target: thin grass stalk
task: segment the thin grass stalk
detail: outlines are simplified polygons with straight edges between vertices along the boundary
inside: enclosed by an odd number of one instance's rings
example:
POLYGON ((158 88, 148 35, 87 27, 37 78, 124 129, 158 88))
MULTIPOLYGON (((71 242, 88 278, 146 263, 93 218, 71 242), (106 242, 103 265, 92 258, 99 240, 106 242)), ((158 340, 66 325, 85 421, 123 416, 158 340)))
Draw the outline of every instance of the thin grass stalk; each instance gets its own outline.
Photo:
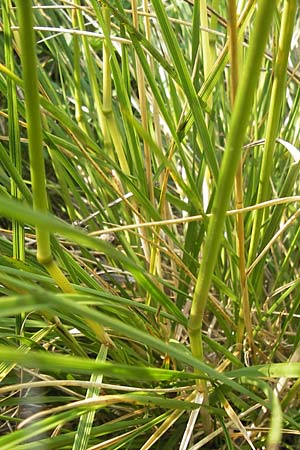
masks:
POLYGON ((200 16, 200 4, 199 0, 197 0, 194 3, 192 21, 192 43, 191 41, 192 47, 191 51, 192 55, 191 57, 192 63, 192 72, 191 77, 194 84, 196 90, 198 91, 200 87, 200 79, 199 75, 200 67, 200 59, 201 61, 200 55, 201 51, 200 40, 201 27, 200 16))
POLYGON ((217 180, 218 176, 218 166, 215 154, 205 121, 203 111, 189 72, 175 34, 172 28, 164 7, 161 0, 152 0, 152 4, 161 27, 161 31, 163 35, 171 57, 181 83, 181 86, 185 94, 193 115, 195 123, 203 151, 203 153, 209 167, 214 180, 217 180))
MULTIPOLYGON (((73 445, 72 450, 86 450, 88 446, 88 443, 92 428, 96 410, 91 410, 80 417, 79 424, 75 436, 73 445)), ((85 399, 87 399, 95 397, 99 395, 100 389, 99 387, 90 387, 87 391, 85 399)), ((95 361, 105 361, 107 356, 107 346, 102 345, 95 361)), ((103 378, 103 374, 93 373, 90 378, 90 383, 102 383, 103 378)))
MULTIPOLYGON (((120 133, 115 119, 113 115, 112 109, 111 90, 110 95, 103 98, 103 111, 105 115, 106 122, 119 162, 122 173, 129 176, 131 175, 130 170, 124 150, 121 134, 120 133)), ((110 9, 103 5, 102 8, 102 15, 97 15, 100 21, 105 37, 105 44, 103 49, 104 53, 104 61, 107 57, 107 66, 109 66, 109 72, 111 77, 111 60, 114 50, 111 43, 110 34, 111 25, 110 20, 110 9)), ((150 258, 149 246, 147 240, 146 231, 142 229, 141 236, 141 243, 144 253, 146 261, 149 262, 150 258)), ((141 222, 139 213, 135 218, 137 222, 141 222)), ((125 99, 121 104, 121 108, 124 107, 125 99)), ((134 205, 134 209, 138 209, 137 205, 134 205)), ((98 6, 94 6, 96 10, 98 6)), ((93 5, 94 1, 92 1, 93 5)))
POLYGON ((206 241, 203 251, 203 255, 194 292, 191 311, 188 324, 192 353, 203 362, 204 356, 201 332, 203 323, 203 319, 212 277, 222 239, 226 210, 231 195, 237 168, 240 160, 244 140, 254 98, 255 91, 260 71, 261 63, 270 28, 275 7, 275 2, 270 4, 269 0, 262 0, 259 5, 256 16, 250 44, 244 70, 238 88, 234 107, 230 123, 230 127, 223 159, 221 166, 216 193, 213 204, 212 211, 213 215, 209 224, 206 241))
POLYGON ((282 434, 283 416, 281 406, 278 398, 276 393, 270 393, 271 400, 272 404, 271 409, 271 417, 270 430, 268 434, 267 443, 267 450, 279 450, 281 442, 282 434))
MULTIPOLYGON (((43 213, 48 213, 48 203, 46 187, 46 179, 45 166, 43 154, 43 142, 39 94, 37 72, 37 59, 35 51, 35 36, 33 26, 33 21, 32 4, 31 0, 20 0, 16 2, 18 17, 20 28, 19 32, 20 34, 21 56, 23 68, 23 78, 25 99, 30 166, 32 186, 33 204, 34 209, 43 213)), ((56 282, 63 292, 70 293, 76 292, 69 281, 53 259, 50 242, 50 233, 45 227, 37 225, 36 228, 37 252, 37 260, 44 266, 51 276, 56 282)), ((93 322, 89 318, 87 322, 90 327, 95 333, 99 340, 107 345, 111 345, 111 341, 101 325, 93 322)), ((66 337, 73 346, 79 350, 77 342, 74 338, 63 326, 58 318, 49 318, 55 322, 62 335, 66 337)))
MULTIPOLYGON (((130 80, 129 59, 129 54, 127 46, 123 45, 122 44, 121 55, 121 67, 122 77, 124 85, 127 93, 128 91, 128 96, 130 96, 131 90, 130 80)), ((126 34, 126 29, 123 23, 120 23, 120 36, 125 39, 127 37, 126 34)))
POLYGON ((178 81, 177 75, 174 69, 160 52, 146 39, 144 35, 135 29, 132 23, 128 18, 127 15, 121 13, 119 9, 115 5, 116 2, 113 3, 109 0, 101 0, 102 4, 107 6, 112 12, 114 17, 120 21, 121 23, 125 25, 129 33, 134 35, 141 44, 153 57, 157 62, 160 65, 164 68, 169 75, 178 81))
MULTIPOLYGON (((136 64, 137 82, 141 115, 141 122, 143 127, 146 132, 149 132, 149 121, 147 107, 146 89, 145 82, 145 77, 140 59, 136 58, 136 64)), ((155 201, 153 185, 152 162, 152 157, 150 145, 148 140, 143 139, 144 152, 145 158, 145 167, 147 184, 150 201, 155 205, 155 201)), ((151 245, 151 248, 149 258, 149 273, 155 275, 157 272, 161 277, 161 264, 159 248, 159 236, 154 237, 154 236, 159 230, 155 228, 153 237, 155 239, 154 245, 151 245)), ((154 97, 152 99, 154 103, 154 121, 155 119, 154 127, 161 143, 161 137, 159 123, 159 112, 157 103, 154 97)), ((137 31, 139 30, 138 7, 136 0, 132 0, 132 12, 133 24, 137 31)), ((149 17, 145 14, 145 35, 150 42, 150 28, 149 17)), ((145 13, 148 13, 148 1, 143 1, 143 9, 145 13)), ((153 58, 149 56, 148 61, 153 73, 154 71, 153 58)), ((151 294, 147 293, 146 304, 150 306, 151 300, 151 294)))
MULTIPOLYGON (((89 80, 93 98, 93 102, 92 103, 95 108, 96 113, 96 117, 99 127, 103 134, 105 129, 105 123, 103 114, 102 109, 102 104, 100 96, 100 91, 97 79, 94 60, 91 54, 87 37, 84 35, 81 36, 84 51, 84 55, 86 62, 87 69, 87 73, 89 80)), ((80 7, 82 2, 79 0, 74 0, 74 4, 79 7, 76 9, 77 13, 77 21, 79 25, 80 30, 85 32, 85 26, 82 11, 80 7)))
POLYGON ((113 114, 112 107, 111 77, 110 58, 111 57, 108 43, 106 41, 110 34, 111 29, 109 9, 103 4, 102 9, 103 20, 105 25, 105 33, 106 39, 104 39, 103 48, 103 104, 102 109, 105 120, 105 133, 113 143, 118 159, 121 169, 124 174, 129 175, 130 172, 126 156, 124 150, 121 137, 113 114))
MULTIPOLYGON (((245 326, 246 326, 248 342, 254 357, 254 348, 250 314, 249 299, 246 270, 244 218, 243 214, 238 214, 236 217, 237 241, 237 252, 239 259, 239 263, 241 303, 239 307, 239 317, 236 335, 237 349, 240 353, 243 345, 245 326)), ((230 74, 230 81, 231 105, 234 106, 239 80, 239 51, 238 38, 237 21, 236 0, 229 0, 229 19, 228 23, 229 31, 229 42, 230 64, 231 69, 230 74)), ((241 209, 244 207, 243 192, 243 157, 239 160, 235 181, 235 203, 236 209, 241 209)))
MULTIPOLYGON (((20 133, 18 119, 18 111, 17 102, 16 83, 11 78, 7 78, 8 115, 9 115, 8 125, 9 139, 9 152, 11 161, 18 173, 22 178, 22 161, 20 141, 20 133)), ((2 9, 3 13, 3 27, 5 31, 4 36, 4 50, 6 66, 10 71, 14 72, 15 68, 13 48, 13 42, 10 19, 12 5, 10 0, 4 0, 2 9)), ((22 261, 25 260, 24 229, 22 224, 14 220, 12 221, 13 243, 13 257, 22 261)), ((11 177, 11 195, 15 198, 22 199, 22 195, 14 179, 11 177)))
MULTIPOLYGON (((18 174, 22 179, 22 161, 20 141, 20 133, 18 119, 18 111, 16 85, 15 81, 8 77, 7 82, 8 115, 9 151, 10 159, 18 174)), ((10 0, 4 0, 2 10, 4 37, 4 48, 5 62, 7 67, 11 72, 15 71, 13 40, 11 28, 11 11, 12 5, 10 0)), ((19 221, 12 220, 13 257, 18 260, 25 261, 25 253, 24 226, 19 221)), ((24 197, 13 177, 11 177, 11 196, 20 200, 24 197)), ((23 318, 22 315, 16 315, 16 334, 19 335, 23 332, 21 331, 23 318)))
MULTIPOLYGON (((206 80, 211 70, 212 62, 211 48, 210 45, 208 29, 209 27, 207 8, 207 4, 206 0, 198 0, 199 4, 200 19, 201 29, 202 53, 203 63, 204 75, 204 79, 206 80)), ((212 104, 212 100, 211 96, 208 100, 208 104, 211 108, 212 104)))
MULTIPOLYGON (((196 0, 197 6, 196 11, 199 11, 201 32, 201 44, 204 78, 205 81, 211 72, 212 60, 211 49, 208 31, 209 24, 208 17, 207 4, 206 0, 202 1, 196 0)), ((202 380, 198 380, 198 387, 199 391, 203 396, 203 406, 200 410, 200 414, 202 419, 204 430, 207 435, 212 431, 212 422, 210 414, 206 407, 208 403, 208 393, 206 383, 202 380)), ((208 191, 211 183, 211 175, 209 167, 206 165, 203 183, 203 191, 208 191)), ((211 110, 212 104, 212 95, 210 95, 207 100, 207 105, 211 110)), ((207 125, 207 129, 209 129, 209 123, 210 119, 207 113, 205 116, 205 121, 207 125)), ((198 20, 193 16, 193 25, 195 26, 198 20)), ((205 197, 203 207, 207 207, 205 197)))
MULTIPOLYGON (((280 120, 282 113, 282 107, 285 94, 287 65, 296 14, 297 6, 296 0, 285 0, 283 10, 278 46, 278 51, 274 65, 274 81, 272 87, 270 106, 269 111, 266 128, 266 140, 264 150, 260 175, 258 192, 256 202, 259 203, 265 201, 268 197, 270 190, 270 177, 272 172, 273 162, 273 154, 275 146, 275 142, 280 128, 280 120)), ((258 210, 254 216, 248 259, 248 265, 252 262, 255 257, 259 243, 263 218, 266 213, 258 210)))
MULTIPOLYGON (((202 2, 199 0, 195 0, 193 9, 192 28, 192 50, 193 72, 192 76, 195 88, 198 92, 200 87, 200 79, 199 75, 200 65, 200 60, 203 61, 204 82, 208 78, 211 68, 212 57, 211 56, 208 29, 208 18, 206 1, 202 2)), ((209 167, 206 165, 202 185, 203 209, 205 210, 207 206, 207 197, 206 193, 210 191, 211 177, 209 167)), ((195 125, 194 123, 193 142, 193 147, 199 147, 197 134, 195 125)), ((211 110, 212 104, 212 97, 210 94, 207 99, 207 105, 211 110)), ((208 128, 209 128, 209 117, 207 113, 204 118, 208 128)), ((187 240, 189 240, 188 236, 191 232, 189 227, 187 234, 187 240)), ((187 250, 189 252, 188 247, 187 250)))
MULTIPOLYGON (((154 131, 157 145, 162 148, 162 136, 160 124, 160 113, 158 105, 156 99, 152 94, 153 115, 153 119, 154 131)), ((145 34, 147 40, 151 43, 151 29, 150 18, 148 14, 149 12, 149 4, 148 0, 143 0, 143 10, 145 14, 144 20, 145 34)), ((147 55, 148 60, 151 70, 153 76, 155 72, 154 61, 153 56, 147 55)))
MULTIPOLYGON (((210 33, 209 38, 210 48, 210 52, 212 57, 212 61, 215 61, 216 57, 216 34, 212 33, 210 33)), ((218 19, 216 15, 212 14, 210 22, 210 27, 212 30, 216 30, 217 28, 218 19)), ((211 5, 213 10, 218 11, 219 1, 220 0, 212 0, 212 5, 211 5)))
MULTIPOLYGON (((141 64, 138 58, 136 60, 136 77, 138 92, 140 108, 141 120, 142 125, 145 130, 148 130, 148 118, 147 103, 146 92, 145 79, 141 64)), ((148 188, 149 198, 154 205, 154 195, 152 173, 151 151, 149 143, 144 138, 143 142, 145 165, 146 177, 148 188)), ((138 5, 136 0, 132 0, 132 16, 134 26, 138 31, 139 27, 138 11, 137 9, 138 5)))
MULTIPOLYGON (((151 102, 153 109, 152 118, 153 116, 153 123, 155 139, 156 143, 159 148, 163 148, 161 127, 160 124, 160 111, 158 103, 155 95, 151 91, 151 102)), ((149 4, 148 0, 143 0, 144 23, 146 39, 151 43, 151 26, 149 14, 149 4)), ((166 219, 170 218, 170 209, 165 197, 161 203, 159 210, 162 218, 166 219)), ((154 260, 153 266, 156 268, 158 275, 162 278, 161 260, 158 247, 157 248, 157 256, 154 260)), ((154 58, 150 55, 146 55, 150 68, 152 75, 155 80, 155 71, 154 58)), ((172 274, 174 274, 174 278, 176 278, 177 267, 172 258, 171 263, 172 274)), ((166 236, 164 236, 173 252, 174 248, 173 240, 166 236)), ((160 176, 160 183, 162 186, 164 177, 163 172, 160 176)), ((154 231, 159 232, 159 230, 157 229, 154 231)), ((150 259, 151 262, 151 256, 150 259)))
MULTIPOLYGON (((203 84, 200 89, 198 93, 198 97, 205 103, 211 94, 219 79, 228 61, 228 41, 224 47, 214 64, 207 80, 203 84)), ((252 15, 255 9, 256 0, 249 0, 246 5, 241 14, 238 21, 239 37, 243 35, 247 24, 251 18, 252 15)), ((191 111, 189 111, 178 126, 180 134, 178 135, 182 138, 187 134, 194 122, 194 118, 191 111)))
MULTIPOLYGON (((109 155, 114 159, 112 153, 112 141, 111 136, 109 130, 109 120, 112 114, 112 82, 111 78, 110 57, 110 53, 107 44, 104 39, 103 46, 103 100, 102 111, 104 116, 105 122, 105 126, 103 130, 103 135, 104 147, 109 155)), ((102 6, 102 11, 104 20, 108 28, 108 32, 110 32, 111 25, 110 24, 110 17, 108 8, 106 6, 102 6)), ((123 160, 123 153, 121 152, 119 159, 121 158, 120 164, 122 162, 124 169, 129 170, 126 164, 123 160)), ((120 186, 120 180, 118 180, 118 185, 120 186)))
MULTIPOLYGON (((173 427, 179 419, 185 412, 184 410, 180 410, 174 409, 167 417, 165 421, 158 427, 157 427, 155 431, 143 445, 140 450, 147 450, 151 448, 169 429, 172 425, 173 427)), ((186 401, 193 401, 195 398, 195 392, 192 392, 191 394, 187 396, 186 401)))
MULTIPOLYGON (((212 42, 210 39, 209 28, 209 24, 207 4, 206 0, 202 1, 198 0, 199 5, 200 21, 202 52, 203 67, 204 79, 206 81, 211 73, 212 67, 213 56, 212 49, 212 42)), ((206 166, 205 171, 203 182, 203 207, 205 211, 208 205, 207 197, 205 193, 210 191, 211 185, 211 176, 210 171, 208 166, 206 166)), ((212 110, 213 102, 212 92, 207 98, 207 107, 212 110)), ((212 130, 209 126, 211 121, 210 115, 206 113, 205 118, 208 130, 212 130)), ((196 21, 193 17, 194 26, 196 25, 196 21)), ((212 135, 212 142, 213 140, 213 132, 212 135)))
MULTIPOLYGON (((80 54, 81 54, 80 49, 79 35, 74 34, 73 38, 73 55, 74 77, 74 90, 75 112, 75 117, 78 124, 83 131, 87 133, 86 125, 82 108, 81 81, 80 83, 81 77, 80 54)), ((72 19, 72 25, 73 29, 77 29, 78 25, 77 13, 77 9, 75 8, 71 11, 72 19)))
POLYGON ((230 65, 230 89, 231 105, 233 108, 235 100, 238 87, 239 77, 239 53, 237 21, 236 0, 229 0, 228 9, 228 13, 229 18, 228 23, 229 45, 230 65))

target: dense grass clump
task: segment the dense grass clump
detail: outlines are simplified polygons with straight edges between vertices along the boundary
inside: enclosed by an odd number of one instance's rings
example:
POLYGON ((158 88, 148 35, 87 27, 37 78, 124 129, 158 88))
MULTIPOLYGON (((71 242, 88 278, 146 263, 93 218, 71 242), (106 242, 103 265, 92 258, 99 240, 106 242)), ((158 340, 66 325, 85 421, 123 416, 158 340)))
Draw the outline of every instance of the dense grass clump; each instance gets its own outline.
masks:
POLYGON ((299 399, 300 352, 299 313, 299 127, 299 37, 300 11, 296 0, 269 1, 131 0, 88 0, 58 1, 2 0, 0 46, 0 198, 1 223, 0 246, 0 358, 1 400, 0 449, 38 449, 194 449, 295 449, 300 446, 299 399))

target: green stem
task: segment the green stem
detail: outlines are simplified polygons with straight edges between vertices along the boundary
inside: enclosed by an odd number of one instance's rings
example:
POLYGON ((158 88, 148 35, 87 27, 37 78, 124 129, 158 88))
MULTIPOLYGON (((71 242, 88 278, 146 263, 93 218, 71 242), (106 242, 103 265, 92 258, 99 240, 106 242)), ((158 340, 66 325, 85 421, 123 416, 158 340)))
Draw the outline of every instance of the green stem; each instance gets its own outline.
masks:
POLYGON ((106 6, 102 6, 102 10, 103 20, 101 24, 103 27, 105 38, 103 45, 103 108, 102 108, 105 126, 104 135, 106 141, 111 141, 117 156, 119 164, 123 173, 129 176, 130 171, 127 159, 124 150, 121 136, 120 135, 119 129, 114 116, 112 106, 112 97, 111 64, 110 38, 111 26, 110 11, 106 6))
MULTIPOLYGON (((211 50, 209 38, 209 33, 207 30, 209 26, 207 11, 207 4, 206 0, 202 0, 201 3, 199 0, 200 6, 200 17, 201 31, 202 49, 203 61, 204 75, 204 79, 206 80, 211 70, 212 63, 211 50)), ((207 99, 211 107, 212 103, 212 98, 207 99)))
MULTIPOLYGON (((136 59, 136 68, 138 91, 140 108, 141 120, 142 125, 145 130, 149 129, 149 123, 147 105, 146 91, 145 78, 141 63, 137 57, 136 59)), ((145 168, 148 189, 149 197, 153 205, 155 203, 154 194, 152 174, 152 158, 150 146, 147 140, 145 138, 143 141, 145 168)), ((138 10, 137 0, 132 0, 132 14, 134 28, 139 29, 138 10)))
POLYGON ((262 0, 259 5, 244 70, 238 88, 223 160, 221 165, 217 188, 212 209, 213 215, 209 224, 206 241, 203 251, 203 255, 194 292, 192 306, 188 325, 190 336, 191 347, 193 355, 203 360, 203 352, 201 336, 202 324, 212 277, 223 235, 223 228, 226 211, 232 191, 237 168, 241 156, 242 148, 250 115, 264 51, 276 4, 267 0, 262 0))
MULTIPOLYGON (((73 50, 74 58, 73 56, 74 72, 74 89, 75 111, 75 117, 78 124, 83 131, 87 132, 87 129, 85 119, 82 108, 82 101, 81 78, 80 55, 80 47, 79 36, 74 35, 72 39, 73 39, 73 50)), ((75 8, 72 12, 72 25, 75 30, 78 25, 77 11, 75 8)))
MULTIPOLYGON (((269 180, 272 172, 273 162, 273 153, 276 139, 278 134, 283 101, 285 94, 286 73, 291 40, 293 35, 294 21, 296 16, 297 4, 296 0, 285 0, 282 19, 278 47, 278 51, 274 67, 274 80, 272 88, 271 99, 266 130, 266 138, 259 183, 257 198, 257 203, 265 201, 268 197, 270 186, 269 180)), ((248 260, 248 264, 252 262, 255 257, 258 246, 259 238, 263 217, 266 212, 257 210, 254 217, 250 246, 248 260)))
MULTIPOLYGON (((241 352, 244 337, 245 325, 247 330, 247 338, 254 357, 254 351, 253 336, 251 324, 249 301, 249 297, 246 272, 245 247, 244 214, 238 214, 236 218, 237 240, 237 252, 239 259, 239 264, 241 300, 239 307, 239 317, 236 336, 237 349, 241 352)), ((239 53, 238 36, 237 21, 236 0, 229 0, 229 22, 228 20, 229 35, 230 65, 231 69, 230 75, 231 93, 231 100, 232 106, 234 106, 239 80, 239 53)), ((236 209, 240 209, 244 207, 243 190, 243 160, 240 158, 235 179, 235 199, 236 209)))
MULTIPOLYGON (((48 204, 46 186, 46 177, 43 153, 43 141, 37 71, 36 68, 38 63, 35 50, 35 36, 33 28, 33 21, 32 4, 31 0, 19 0, 17 3, 17 10, 20 29, 20 35, 21 55, 23 70, 23 77, 27 123, 28 143, 29 149, 33 202, 34 209, 44 213, 48 213, 48 204)), ((50 243, 50 232, 42 226, 36 225, 37 252, 37 260, 44 266, 63 292, 69 293, 75 291, 66 277, 53 259, 50 243)), ((93 330, 100 341, 106 345, 112 345, 111 340, 105 332, 103 326, 89 319, 86 320, 89 327, 93 330)), ((75 344, 73 336, 66 331, 69 336, 70 341, 75 344)), ((51 317, 57 324, 59 319, 51 317)))
MULTIPOLYGON (((104 140, 106 140, 105 129, 105 123, 104 116, 102 110, 102 105, 100 93, 99 85, 95 63, 90 49, 87 37, 83 34, 81 37, 86 64, 87 68, 87 72, 93 98, 93 103, 95 110, 96 114, 96 118, 98 122, 100 130, 102 131, 104 136, 104 140)), ((78 6, 76 19, 78 23, 80 30, 84 32, 85 30, 85 25, 83 16, 81 8, 80 9, 81 4, 80 0, 74 0, 74 4, 78 6)))
MULTIPOLYGON (((20 133, 18 119, 17 90, 15 81, 8 77, 7 82, 8 115, 11 120, 8 120, 9 138, 9 154, 11 162, 20 178, 22 177, 22 161, 20 139, 20 133)), ((7 67, 11 72, 15 71, 13 39, 11 28, 12 23, 11 7, 12 9, 11 0, 4 0, 2 10, 4 37, 4 48, 5 62, 7 67)), ((24 224, 12 219, 12 225, 13 257, 18 260, 24 261, 25 259, 24 224)), ((11 193, 12 197, 19 199, 23 198, 22 194, 15 180, 11 175, 11 193)), ((16 334, 18 335, 22 334, 22 324, 25 316, 21 314, 16 316, 16 334)))
MULTIPOLYGON (((23 70, 23 75, 24 89, 26 108, 28 141, 30 160, 31 177, 33 196, 33 203, 34 209, 44 212, 48 212, 48 203, 46 189, 46 178, 43 153, 43 143, 38 83, 37 72, 37 60, 35 50, 35 37, 33 27, 33 23, 32 4, 31 0, 20 0, 16 2, 17 4, 17 9, 20 28, 19 32, 20 36, 21 54, 23 70)), ((42 264, 52 259, 49 232, 41 227, 36 227, 37 249, 37 258, 42 264)))

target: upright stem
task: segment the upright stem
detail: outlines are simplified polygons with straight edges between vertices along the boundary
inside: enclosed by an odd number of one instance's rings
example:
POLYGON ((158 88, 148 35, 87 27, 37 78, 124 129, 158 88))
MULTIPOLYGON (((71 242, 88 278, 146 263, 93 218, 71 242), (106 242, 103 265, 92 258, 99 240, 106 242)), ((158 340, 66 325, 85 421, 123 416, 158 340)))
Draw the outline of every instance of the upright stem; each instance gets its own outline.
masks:
MULTIPOLYGON (((211 45, 208 32, 209 24, 207 9, 207 4, 206 0, 203 1, 197 0, 200 15, 201 35, 202 53, 204 80, 206 81, 211 71, 212 65, 211 45)), ((205 431, 207 435, 212 429, 212 421, 211 416, 206 406, 208 403, 208 395, 207 384, 205 380, 198 380, 198 389, 203 395, 203 404, 204 406, 200 411, 205 431)), ((206 166, 205 174, 204 178, 202 191, 207 191, 210 189, 211 179, 211 175, 208 166, 206 166)), ((207 103, 210 108, 212 107, 212 94, 207 98, 207 103)), ((207 125, 207 129, 209 129, 209 125, 210 119, 207 113, 205 116, 205 121, 207 125)), ((204 207, 206 202, 205 195, 203 195, 204 207)), ((194 25, 196 25, 196 21, 194 16, 193 21, 194 25)))
MULTIPOLYGON (((238 345, 238 351, 241 352, 244 337, 245 323, 246 325, 248 339, 254 357, 253 340, 253 336, 250 317, 249 299, 246 272, 245 248, 244 218, 243 214, 237 214, 236 218, 237 238, 237 251, 239 259, 240 284, 241 294, 241 301, 239 313, 239 318, 237 330, 236 341, 238 345)), ((239 80, 239 53, 238 42, 237 21, 236 0, 229 0, 229 19, 228 23, 229 31, 229 40, 230 62, 231 71, 230 74, 231 99, 232 107, 234 106, 239 80)), ((243 209, 243 157, 239 160, 235 181, 235 199, 236 209, 243 209)))
MULTIPOLYGON (((274 80, 272 88, 271 98, 266 130, 266 139, 260 175, 257 199, 257 203, 267 200, 270 187, 269 179, 272 172, 273 162, 273 154, 275 143, 278 133, 283 101, 285 94, 285 90, 286 72, 290 47, 296 14, 297 4, 297 0, 285 0, 284 5, 276 60, 274 66, 274 80)), ((248 265, 252 262, 256 255, 264 212, 260 210, 257 210, 254 217, 254 224, 252 230, 248 261, 248 265)))
MULTIPOLYGON (((43 144, 39 97, 37 71, 37 60, 35 52, 35 39, 33 25, 32 4, 31 0, 17 0, 18 9, 17 7, 20 29, 20 38, 24 88, 26 106, 27 124, 28 141, 30 160, 30 166, 34 208, 43 212, 48 212, 48 203, 46 189, 46 178, 43 153, 43 144)), ((52 258, 50 246, 50 239, 49 232, 41 227, 37 226, 36 230, 37 246, 37 260, 43 264, 49 262, 52 258)))
MULTIPOLYGON (((203 59, 204 77, 205 81, 210 74, 212 64, 211 51, 209 36, 209 34, 207 30, 209 25, 208 20, 207 7, 206 0, 201 0, 200 5, 200 19, 201 29, 202 51, 203 59)), ((208 104, 212 105, 212 100, 211 95, 208 100, 208 104)))
POLYGON ((192 353, 201 360, 203 360, 203 351, 201 334, 203 319, 212 278, 223 234, 223 229, 226 211, 232 191, 235 176, 240 159, 247 126, 251 112, 257 82, 260 72, 261 63, 276 3, 268 0, 262 0, 259 4, 249 49, 242 77, 238 87, 225 150, 212 209, 213 216, 210 220, 204 249, 193 297, 191 312, 188 324, 192 353))
POLYGON ((111 51, 107 41, 110 40, 111 22, 110 11, 106 6, 102 6, 103 22, 101 25, 104 27, 104 33, 106 38, 103 43, 103 103, 102 112, 103 110, 105 128, 104 133, 104 137, 106 141, 110 140, 114 147, 118 160, 121 169, 124 174, 129 175, 130 171, 120 134, 113 112, 112 105, 112 96, 111 63, 110 61, 111 57, 111 51))
MULTIPOLYGON (((136 63, 137 79, 142 125, 145 130, 149 131, 149 119, 147 107, 147 102, 145 82, 145 77, 141 62, 137 56, 136 63)), ((153 244, 150 248, 149 263, 149 273, 154 275, 157 273, 162 277, 161 268, 161 263, 158 234, 159 230, 155 227, 152 237, 153 244)), ((143 144, 144 148, 146 177, 149 196, 152 204, 155 204, 152 170, 152 158, 151 149, 148 141, 144 139, 143 144)), ((152 96, 153 111, 152 118, 156 141, 159 146, 162 146, 161 135, 160 130, 159 111, 158 105, 154 96, 152 96)), ((143 0, 142 9, 145 14, 144 21, 145 35, 148 41, 151 42, 151 30, 149 16, 148 17, 149 9, 148 0, 143 0)), ((138 10, 137 0, 132 0, 132 12, 133 24, 137 31, 139 29, 138 10)), ((149 54, 147 58, 152 73, 154 74, 154 69, 153 58, 149 54)), ((151 301, 151 294, 149 291, 146 297, 146 304, 150 305, 151 301)), ((166 203, 164 202, 162 206, 162 212, 165 212, 166 203)), ((163 180, 163 174, 159 179, 163 180)))
MULTIPOLYGON (((35 36, 33 28, 33 21, 32 4, 31 0, 19 0, 16 2, 20 31, 20 39, 24 89, 27 123, 28 143, 29 149, 33 202, 34 209, 44 213, 48 213, 48 203, 46 187, 46 177, 43 150, 43 142, 41 118, 37 71, 37 59, 35 49, 35 36)), ((63 292, 70 293, 75 292, 73 287, 53 259, 50 243, 50 232, 37 224, 36 228, 37 250, 37 260, 44 266, 51 276, 56 282, 63 292)), ((110 345, 111 341, 101 325, 94 322, 86 318, 86 323, 92 328, 99 340, 106 345, 110 345)), ((56 323, 62 334, 66 334, 68 338, 75 348, 79 347, 73 336, 64 329, 58 318, 51 318, 56 323)))
MULTIPOLYGON (((84 55, 87 67, 87 72, 93 98, 93 103, 95 110, 96 114, 96 118, 98 122, 99 126, 103 133, 105 129, 103 112, 102 111, 102 105, 101 101, 99 85, 96 74, 95 63, 91 53, 87 37, 83 34, 81 37, 83 47, 84 55)), ((77 20, 80 30, 85 31, 85 25, 81 8, 77 8, 76 12, 77 12, 76 20, 77 20)), ((81 7, 81 0, 74 0, 75 5, 81 7)))
MULTIPOLYGON (((75 34, 72 39, 73 41, 73 50, 74 58, 73 56, 74 78, 74 89, 75 111, 75 117, 78 124, 82 130, 86 132, 86 125, 83 112, 82 105, 81 77, 80 56, 80 47, 79 36, 75 34)), ((75 30, 78 25, 78 21, 77 10, 75 7, 72 11, 72 25, 75 30)))
MULTIPOLYGON (((147 103, 146 94, 145 79, 141 64, 137 57, 136 62, 137 82, 140 108, 141 120, 143 128, 148 131, 148 120, 147 103)), ((145 138, 143 143, 144 149, 146 177, 148 187, 149 197, 152 203, 154 204, 154 195, 152 174, 151 151, 148 141, 145 138)), ((139 26, 137 6, 137 0, 132 0, 132 13, 133 23, 134 27, 138 30, 139 26)))
MULTIPOLYGON (((7 78, 8 115, 10 119, 8 122, 9 134, 9 150, 10 158, 18 174, 22 177, 22 159, 20 141, 20 135, 18 119, 17 91, 15 81, 9 77, 7 78)), ((11 0, 3 0, 2 15, 3 19, 4 41, 4 52, 6 66, 13 74, 15 70, 13 40, 11 27, 12 23, 11 17, 11 9, 12 7, 11 0)), ((12 222, 12 227, 13 257, 18 260, 25 261, 24 226, 23 224, 13 219, 12 222)), ((22 199, 23 197, 13 177, 11 177, 11 194, 13 198, 22 199)), ((22 333, 22 329, 23 315, 16 315, 16 334, 19 335, 22 333)))

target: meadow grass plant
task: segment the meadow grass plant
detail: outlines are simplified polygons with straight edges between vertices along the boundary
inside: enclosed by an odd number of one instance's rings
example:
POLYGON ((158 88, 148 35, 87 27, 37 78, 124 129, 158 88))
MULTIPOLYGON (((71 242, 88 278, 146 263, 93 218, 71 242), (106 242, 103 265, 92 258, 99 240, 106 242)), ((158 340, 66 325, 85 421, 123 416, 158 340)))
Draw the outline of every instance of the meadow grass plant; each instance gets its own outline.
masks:
POLYGON ((0 44, 0 189, 1 232, 0 237, 0 394, 1 398, 0 449, 55 449, 216 449, 295 449, 300 446, 299 403, 300 350, 299 315, 299 126, 299 51, 300 10, 296 0, 269 1, 163 0, 76 0, 70 1, 2 0, 0 44))

